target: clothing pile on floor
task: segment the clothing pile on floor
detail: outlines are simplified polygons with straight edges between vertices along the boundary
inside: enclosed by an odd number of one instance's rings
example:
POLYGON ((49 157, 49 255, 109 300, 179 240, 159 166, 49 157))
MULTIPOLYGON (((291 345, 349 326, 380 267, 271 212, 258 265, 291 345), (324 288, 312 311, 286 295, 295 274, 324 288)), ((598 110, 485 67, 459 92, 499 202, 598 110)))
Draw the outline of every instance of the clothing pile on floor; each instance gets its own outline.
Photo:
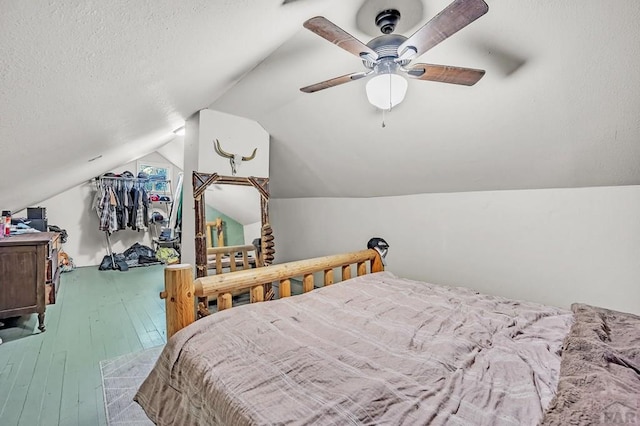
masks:
POLYGON ((99 270, 117 269, 121 271, 125 271, 132 267, 153 265, 162 263, 157 257, 156 253, 153 249, 149 247, 136 242, 122 253, 110 255, 105 255, 99 267, 99 270))
POLYGON ((160 247, 156 252, 156 257, 162 262, 166 264, 173 264, 179 262, 179 253, 174 248, 166 247, 160 247))

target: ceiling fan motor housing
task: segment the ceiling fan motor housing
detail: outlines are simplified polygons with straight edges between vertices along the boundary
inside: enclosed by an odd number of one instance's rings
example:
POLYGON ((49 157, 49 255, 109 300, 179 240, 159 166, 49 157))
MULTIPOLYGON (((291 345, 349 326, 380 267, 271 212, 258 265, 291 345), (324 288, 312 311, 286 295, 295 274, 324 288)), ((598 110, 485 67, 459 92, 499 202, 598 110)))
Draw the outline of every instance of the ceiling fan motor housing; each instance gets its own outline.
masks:
POLYGON ((404 36, 396 34, 389 34, 380 36, 373 39, 366 45, 376 52, 378 58, 375 62, 370 60, 365 57, 363 59, 363 64, 369 69, 373 69, 375 65, 384 60, 396 60, 396 63, 403 66, 409 63, 409 59, 397 61, 399 55, 398 48, 407 38, 404 36))
POLYGON ((401 17, 400 12, 396 9, 387 9, 380 12, 376 17, 375 22, 378 27, 383 34, 390 34, 394 31, 397 24, 401 17))

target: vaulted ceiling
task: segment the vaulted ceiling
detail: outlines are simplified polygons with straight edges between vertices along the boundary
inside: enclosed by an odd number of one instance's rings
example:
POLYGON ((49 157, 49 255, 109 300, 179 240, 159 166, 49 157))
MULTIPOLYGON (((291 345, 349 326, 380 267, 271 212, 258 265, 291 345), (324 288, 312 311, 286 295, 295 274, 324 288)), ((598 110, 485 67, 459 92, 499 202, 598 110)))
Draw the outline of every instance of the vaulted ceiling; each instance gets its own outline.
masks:
POLYGON ((306 19, 321 14, 365 43, 376 36, 370 14, 394 3, 405 14, 398 29, 407 36, 449 4, 449 0, 330 0, 158 1, 150 2, 108 1, 30 2, 12 0, 0 2, 0 137, 3 155, 0 170, 0 207, 16 209, 37 202, 112 168, 160 148, 174 137, 172 131, 194 112, 207 107, 256 120, 271 134, 271 191, 275 198, 326 196, 354 197, 433 192, 640 184, 640 1, 567 0, 558 2, 487 0, 490 12, 420 57, 418 61, 485 69, 487 75, 473 87, 411 80, 405 101, 384 116, 366 101, 364 79, 307 95, 298 88, 364 68, 359 59, 301 27, 306 19))

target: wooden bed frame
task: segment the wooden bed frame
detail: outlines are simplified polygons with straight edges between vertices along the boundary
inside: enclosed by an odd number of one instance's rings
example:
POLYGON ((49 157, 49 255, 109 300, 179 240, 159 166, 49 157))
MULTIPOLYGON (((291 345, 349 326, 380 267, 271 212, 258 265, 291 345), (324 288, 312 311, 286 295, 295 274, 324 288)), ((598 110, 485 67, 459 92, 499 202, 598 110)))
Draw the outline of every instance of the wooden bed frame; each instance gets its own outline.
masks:
POLYGON ((215 269, 217 274, 223 273, 223 268, 227 268, 232 272, 242 269, 246 269, 264 266, 257 252, 257 247, 253 245, 240 245, 236 246, 231 246, 213 247, 207 248, 207 261, 208 269, 215 269))
POLYGON ((232 308, 232 294, 249 292, 251 304, 264 301, 265 292, 264 287, 279 281, 280 298, 291 296, 291 278, 302 277, 303 292, 308 292, 314 289, 314 273, 323 273, 323 284, 326 286, 334 283, 334 268, 340 268, 341 282, 352 277, 352 265, 356 265, 357 276, 383 271, 384 267, 379 253, 374 248, 360 251, 322 257, 239 271, 193 279, 193 267, 188 264, 169 265, 165 269, 165 290, 160 293, 160 298, 165 299, 167 339, 196 320, 196 300, 204 298, 217 298, 218 311, 232 308))
POLYGON ((223 219, 219 217, 214 221, 206 221, 206 243, 207 265, 208 270, 215 269, 217 274, 223 273, 223 268, 228 269, 232 272, 241 269, 246 269, 264 266, 257 247, 251 244, 227 246, 224 243, 223 219), (214 245, 212 236, 215 229, 217 244, 214 245))

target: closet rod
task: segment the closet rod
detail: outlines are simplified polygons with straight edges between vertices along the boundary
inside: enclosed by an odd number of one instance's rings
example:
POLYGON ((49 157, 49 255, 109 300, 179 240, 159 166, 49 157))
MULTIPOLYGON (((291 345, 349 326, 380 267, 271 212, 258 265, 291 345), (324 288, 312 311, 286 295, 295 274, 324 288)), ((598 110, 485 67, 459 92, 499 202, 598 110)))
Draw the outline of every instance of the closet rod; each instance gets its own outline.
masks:
POLYGON ((124 177, 118 177, 107 176, 103 177, 97 177, 93 178, 93 182, 98 183, 106 181, 116 182, 121 181, 140 183, 155 183, 153 182, 162 183, 171 183, 171 180, 167 179, 151 178, 124 177))
POLYGON ((133 180, 148 181, 169 182, 169 180, 167 179, 153 178, 141 178, 133 177, 111 176, 105 176, 103 177, 95 177, 94 180, 97 181, 109 179, 112 180, 133 180))

